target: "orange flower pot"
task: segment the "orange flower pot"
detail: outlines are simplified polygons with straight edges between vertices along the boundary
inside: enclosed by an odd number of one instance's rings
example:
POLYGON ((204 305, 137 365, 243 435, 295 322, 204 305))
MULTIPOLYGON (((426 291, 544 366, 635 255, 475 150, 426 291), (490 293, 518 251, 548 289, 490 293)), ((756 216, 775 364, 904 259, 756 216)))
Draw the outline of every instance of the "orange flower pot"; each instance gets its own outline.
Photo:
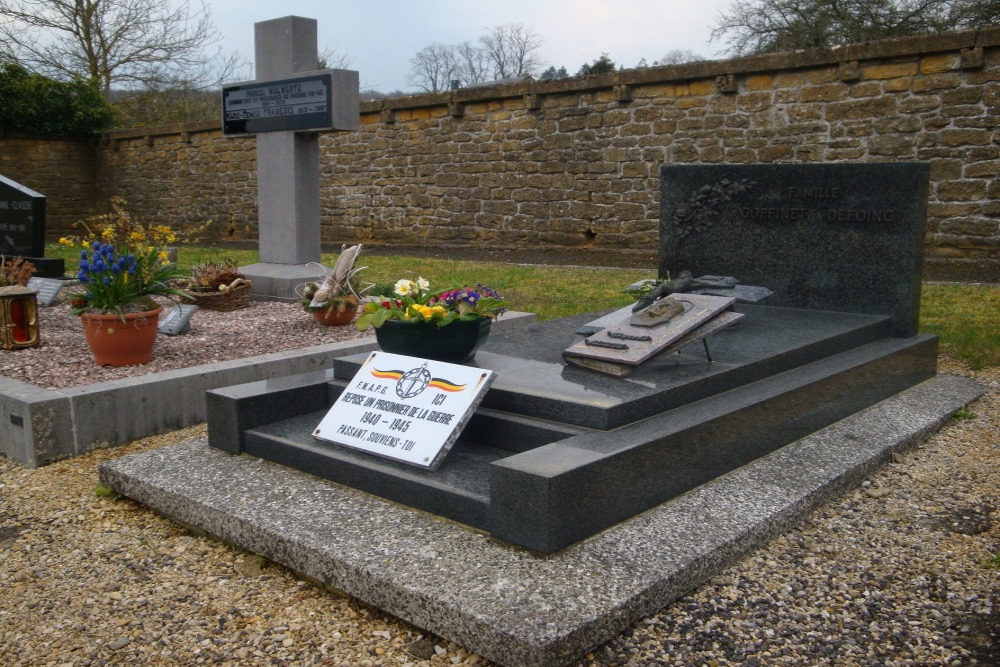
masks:
POLYGON ((341 326, 349 324, 352 322, 357 311, 357 307, 349 305, 342 311, 338 311, 335 309, 323 309, 310 311, 313 317, 318 323, 328 326, 341 326))
POLYGON ((153 310, 120 316, 113 314, 81 313, 80 317, 83 326, 85 338, 98 365, 125 366, 147 364, 151 359, 157 333, 158 320, 162 307, 153 310))

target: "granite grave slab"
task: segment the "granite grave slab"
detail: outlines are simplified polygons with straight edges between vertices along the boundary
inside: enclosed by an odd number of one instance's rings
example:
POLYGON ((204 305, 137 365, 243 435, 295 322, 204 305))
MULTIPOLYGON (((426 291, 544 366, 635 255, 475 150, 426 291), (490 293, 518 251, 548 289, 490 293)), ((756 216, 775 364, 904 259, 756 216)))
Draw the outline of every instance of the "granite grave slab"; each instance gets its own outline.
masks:
POLYGON ((428 472, 315 442, 311 433, 330 405, 368 357, 356 355, 335 360, 333 382, 310 378, 275 391, 256 384, 209 391, 209 444, 233 454, 252 454, 485 530, 495 537, 536 552, 552 553, 710 480, 934 375, 938 342, 932 335, 901 339, 886 336, 890 317, 802 310, 742 304, 743 324, 715 335, 713 364, 702 355, 683 353, 647 364, 628 378, 609 377, 565 365, 560 357, 568 335, 591 315, 525 325, 516 334, 491 336, 472 364, 495 371, 497 380, 438 472, 428 472))

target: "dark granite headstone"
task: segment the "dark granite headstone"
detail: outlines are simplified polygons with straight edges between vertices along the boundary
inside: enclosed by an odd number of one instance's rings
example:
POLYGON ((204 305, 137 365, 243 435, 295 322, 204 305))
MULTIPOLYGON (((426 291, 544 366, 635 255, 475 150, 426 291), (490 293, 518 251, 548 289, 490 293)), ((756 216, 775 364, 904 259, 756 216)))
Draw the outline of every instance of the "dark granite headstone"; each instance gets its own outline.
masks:
POLYGON ((45 216, 45 196, 0 175, 0 254, 29 257, 40 257, 44 255, 45 216))
POLYGON ((661 166, 661 220, 660 275, 688 270, 695 274, 733 275, 745 284, 764 286, 774 291, 768 305, 887 315, 893 316, 893 336, 910 337, 917 333, 929 172, 929 165, 920 163, 716 165, 661 166))
POLYGON ((39 277, 53 278, 62 276, 64 269, 64 260, 57 258, 44 258, 45 232, 45 212, 46 196, 0 175, 0 256, 11 257, 20 256, 29 261, 36 267, 35 275, 39 277))

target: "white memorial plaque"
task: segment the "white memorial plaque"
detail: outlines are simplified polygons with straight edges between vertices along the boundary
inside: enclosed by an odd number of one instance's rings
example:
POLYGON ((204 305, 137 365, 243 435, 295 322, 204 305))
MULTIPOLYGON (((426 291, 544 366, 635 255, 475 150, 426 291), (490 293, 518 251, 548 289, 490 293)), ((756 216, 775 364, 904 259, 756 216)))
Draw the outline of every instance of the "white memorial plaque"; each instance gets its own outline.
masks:
POLYGON ((317 439, 361 450, 374 455, 432 470, 438 468, 496 377, 490 370, 373 351, 312 434, 317 439))

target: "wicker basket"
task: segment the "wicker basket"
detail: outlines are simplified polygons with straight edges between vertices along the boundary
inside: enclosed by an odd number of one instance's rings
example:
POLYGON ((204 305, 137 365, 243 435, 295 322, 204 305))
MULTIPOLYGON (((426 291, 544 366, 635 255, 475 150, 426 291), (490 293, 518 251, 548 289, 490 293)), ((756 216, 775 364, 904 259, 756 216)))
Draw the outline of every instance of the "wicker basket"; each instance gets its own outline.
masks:
POLYGON ((227 286, 220 286, 219 291, 199 291, 185 290, 184 302, 191 303, 207 310, 221 311, 226 312, 246 308, 250 305, 250 292, 251 282, 244 279, 238 279, 227 286))

